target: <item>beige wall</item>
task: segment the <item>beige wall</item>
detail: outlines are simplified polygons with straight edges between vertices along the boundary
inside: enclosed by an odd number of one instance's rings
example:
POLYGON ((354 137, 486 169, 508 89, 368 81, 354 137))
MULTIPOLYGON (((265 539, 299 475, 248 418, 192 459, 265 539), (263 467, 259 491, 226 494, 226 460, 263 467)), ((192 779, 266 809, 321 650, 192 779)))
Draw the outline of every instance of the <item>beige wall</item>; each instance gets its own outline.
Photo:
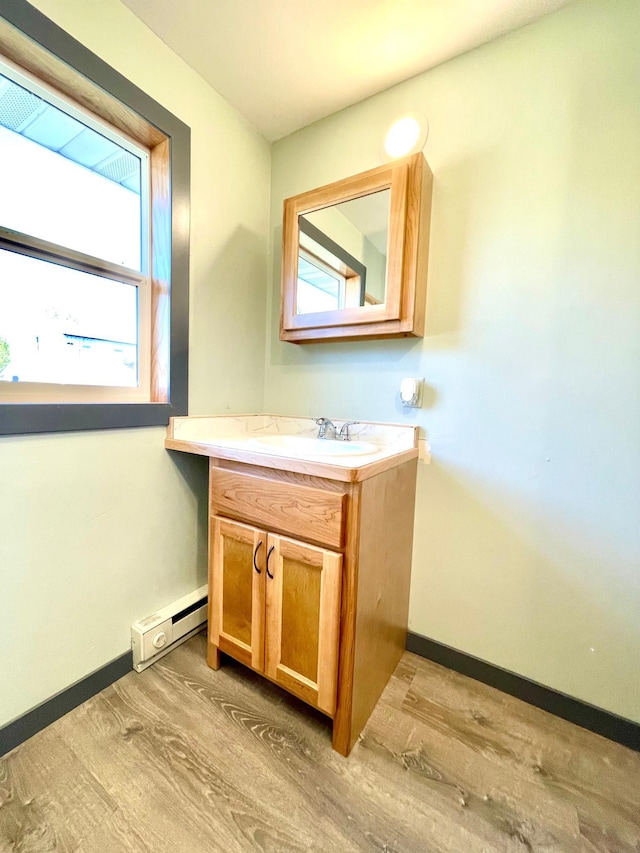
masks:
MULTIPOLYGON (((130 623, 204 583, 206 576, 206 460, 163 450, 164 428, 9 438, 0 437, 0 678, 0 726, 126 651, 130 646, 130 623)), ((270 150, 264 139, 117 0, 35 0, 33 4, 192 127, 191 308, 190 407, 191 414, 260 410, 263 390, 264 325, 270 150)))
POLYGON ((420 466, 410 617, 410 629, 634 720, 640 720, 640 552, 638 529, 640 498, 640 51, 640 6, 635 0, 583 1, 299 132, 274 145, 272 161, 273 271, 264 409, 292 414, 418 423, 431 443, 433 464, 420 466), (281 209, 283 198, 378 165, 381 139, 392 118, 406 110, 421 110, 430 120, 430 135, 425 151, 435 176, 427 328, 424 340, 294 346, 276 341, 281 209), (397 402, 398 383, 403 376, 426 376, 426 401, 423 410, 402 411, 397 402))

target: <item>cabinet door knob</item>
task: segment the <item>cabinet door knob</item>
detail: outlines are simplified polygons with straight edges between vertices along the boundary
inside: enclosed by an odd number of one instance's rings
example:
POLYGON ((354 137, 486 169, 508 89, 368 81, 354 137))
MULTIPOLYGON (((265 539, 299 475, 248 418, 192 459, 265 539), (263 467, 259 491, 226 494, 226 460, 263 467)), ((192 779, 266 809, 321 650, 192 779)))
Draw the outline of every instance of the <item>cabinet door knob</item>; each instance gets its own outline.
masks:
POLYGON ((270 573, 269 568, 269 562, 270 558, 275 546, 271 546, 268 552, 266 562, 266 572, 269 578, 273 579, 274 575, 270 573))
POLYGON ((256 572, 260 574, 261 573, 261 569, 259 569, 256 562, 257 554, 259 549, 262 545, 263 544, 262 540, 260 540, 257 545, 254 551, 253 556, 253 565, 256 572))

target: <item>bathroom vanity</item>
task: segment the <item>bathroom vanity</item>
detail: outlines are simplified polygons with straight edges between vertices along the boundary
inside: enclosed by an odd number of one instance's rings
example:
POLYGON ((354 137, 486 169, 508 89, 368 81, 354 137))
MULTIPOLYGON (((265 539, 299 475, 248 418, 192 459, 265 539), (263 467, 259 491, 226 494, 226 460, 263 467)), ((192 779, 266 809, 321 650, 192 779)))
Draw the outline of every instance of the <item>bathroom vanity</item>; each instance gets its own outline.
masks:
POLYGON ((172 418, 165 447, 209 456, 209 599, 208 664, 218 670, 222 651, 248 666, 333 718, 333 748, 348 756, 405 648, 409 593, 417 456, 417 428, 363 423, 353 425, 350 441, 318 439, 314 420, 260 415, 242 417, 172 418))

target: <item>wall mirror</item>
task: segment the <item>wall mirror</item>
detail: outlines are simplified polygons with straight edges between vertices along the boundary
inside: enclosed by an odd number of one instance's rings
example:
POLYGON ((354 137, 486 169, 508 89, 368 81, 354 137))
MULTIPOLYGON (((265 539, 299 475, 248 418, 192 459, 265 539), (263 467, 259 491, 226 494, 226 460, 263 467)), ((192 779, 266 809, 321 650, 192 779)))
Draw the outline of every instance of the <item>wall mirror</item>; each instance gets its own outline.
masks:
POLYGON ((288 199, 284 202, 283 254, 280 339, 296 343, 379 337, 419 336, 423 335, 431 200, 432 174, 421 153, 288 199))

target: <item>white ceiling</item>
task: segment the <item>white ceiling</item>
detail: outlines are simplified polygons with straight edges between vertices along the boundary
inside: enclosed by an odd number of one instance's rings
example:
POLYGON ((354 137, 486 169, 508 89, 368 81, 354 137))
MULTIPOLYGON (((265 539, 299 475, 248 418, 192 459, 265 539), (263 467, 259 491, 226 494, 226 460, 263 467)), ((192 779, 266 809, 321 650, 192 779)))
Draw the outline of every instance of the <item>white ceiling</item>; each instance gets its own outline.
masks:
POLYGON ((567 5, 574 0, 122 0, 135 14, 270 140, 277 140, 302 127, 567 5))

